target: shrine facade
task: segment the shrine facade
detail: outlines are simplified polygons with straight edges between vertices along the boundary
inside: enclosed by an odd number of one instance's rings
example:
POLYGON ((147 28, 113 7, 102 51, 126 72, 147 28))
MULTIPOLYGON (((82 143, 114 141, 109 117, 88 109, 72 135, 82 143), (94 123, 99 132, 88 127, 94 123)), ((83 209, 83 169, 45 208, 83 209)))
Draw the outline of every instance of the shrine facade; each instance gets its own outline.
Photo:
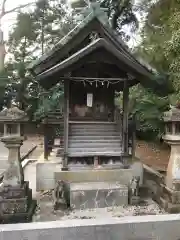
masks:
POLYGON ((29 69, 33 75, 46 90, 61 82, 64 86, 64 106, 63 110, 64 124, 63 170, 67 170, 69 165, 72 161, 90 164, 104 164, 110 161, 114 163, 120 163, 127 168, 134 152, 134 141, 133 134, 135 131, 135 125, 130 124, 128 108, 129 100, 129 89, 133 86, 139 83, 148 88, 154 81, 155 72, 139 62, 130 52, 125 44, 121 39, 118 34, 111 29, 105 12, 101 11, 97 3, 92 3, 88 15, 71 31, 50 51, 29 66, 29 69), (116 92, 123 92, 122 112, 115 106, 116 92))

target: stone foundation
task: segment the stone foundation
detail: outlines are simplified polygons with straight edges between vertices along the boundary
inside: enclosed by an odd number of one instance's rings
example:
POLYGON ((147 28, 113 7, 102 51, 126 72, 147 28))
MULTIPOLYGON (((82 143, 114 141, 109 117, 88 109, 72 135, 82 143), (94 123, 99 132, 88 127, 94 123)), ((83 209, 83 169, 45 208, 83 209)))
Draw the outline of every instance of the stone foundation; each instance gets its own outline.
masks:
POLYGON ((115 206, 128 205, 128 187, 124 185, 122 185, 117 182, 88 182, 84 183, 71 183, 70 186, 70 204, 72 208, 77 209, 85 209, 102 208, 115 206))
POLYGON ((89 182, 119 182, 123 185, 128 185, 131 180, 133 176, 133 170, 131 169, 114 169, 112 170, 108 169, 106 170, 102 169, 99 169, 95 170, 86 170, 80 171, 82 170, 68 171, 59 171, 54 173, 55 181, 56 183, 58 180, 62 180, 66 182, 80 183, 89 182))

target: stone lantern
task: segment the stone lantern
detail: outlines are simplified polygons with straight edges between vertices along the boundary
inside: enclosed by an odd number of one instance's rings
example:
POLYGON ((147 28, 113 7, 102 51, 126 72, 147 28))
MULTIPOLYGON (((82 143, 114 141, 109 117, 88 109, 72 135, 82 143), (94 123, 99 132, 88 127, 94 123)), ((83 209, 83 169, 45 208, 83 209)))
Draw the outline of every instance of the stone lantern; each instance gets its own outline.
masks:
POLYGON ((9 109, 5 109, 0 112, 0 122, 4 122, 4 134, 1 140, 9 150, 7 168, 4 173, 3 181, 0 184, 0 223, 25 222, 31 220, 35 207, 36 203, 32 199, 32 191, 29 187, 29 183, 24 180, 24 175, 20 157, 20 148, 23 144, 24 138, 21 129, 21 123, 27 120, 26 114, 15 106, 13 106, 9 109))
POLYGON ((22 127, 24 122, 27 122, 28 119, 24 111, 20 110, 17 106, 13 105, 12 106, 12 107, 8 109, 7 108, 1 111, 0 114, 0 123, 1 121, 4 125, 4 134, 3 132, 4 137, 9 136, 19 136, 19 137, 23 136, 23 129, 22 127))
POLYGON ((169 144, 171 148, 171 152, 169 161, 167 169, 166 182, 166 186, 170 189, 177 191, 180 191, 180 109, 174 107, 169 110, 169 111, 164 113, 165 130, 165 134, 163 138, 165 142, 169 144))

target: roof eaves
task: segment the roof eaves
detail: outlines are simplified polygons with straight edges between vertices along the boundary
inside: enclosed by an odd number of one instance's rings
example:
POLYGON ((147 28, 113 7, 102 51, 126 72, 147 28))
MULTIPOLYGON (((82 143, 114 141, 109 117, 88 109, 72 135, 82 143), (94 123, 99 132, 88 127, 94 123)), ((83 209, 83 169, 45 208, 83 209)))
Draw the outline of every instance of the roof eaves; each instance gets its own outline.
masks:
POLYGON ((81 58, 85 55, 89 53, 94 49, 100 46, 104 46, 108 51, 110 50, 115 56, 119 58, 119 60, 130 66, 130 64, 132 69, 140 74, 142 74, 147 77, 150 78, 152 77, 152 73, 150 72, 145 68, 141 65, 139 67, 136 62, 135 66, 133 61, 133 65, 134 65, 132 68, 132 61, 129 60, 128 57, 121 52, 116 49, 118 48, 114 47, 104 39, 100 38, 91 43, 87 46, 74 54, 60 63, 51 68, 37 76, 38 81, 39 80, 50 75, 51 75, 52 72, 56 73, 56 72, 65 68, 71 64, 73 64, 76 58, 76 57, 81 55, 81 58), (121 54, 119 56, 118 52, 121 54))

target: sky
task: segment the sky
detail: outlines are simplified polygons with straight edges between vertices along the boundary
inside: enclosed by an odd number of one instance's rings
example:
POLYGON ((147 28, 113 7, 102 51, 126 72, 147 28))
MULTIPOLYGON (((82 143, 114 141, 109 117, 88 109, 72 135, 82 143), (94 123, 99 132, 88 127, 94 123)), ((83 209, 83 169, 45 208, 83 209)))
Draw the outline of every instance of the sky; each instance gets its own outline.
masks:
MULTIPOLYGON (((15 12, 14 14, 9 14, 4 17, 2 22, 2 26, 4 33, 4 37, 6 41, 8 38, 8 33, 12 26, 15 21, 16 17, 16 16, 15 12)), ((33 1, 31 0, 7 0, 6 6, 6 10, 9 10, 19 5, 29 3, 33 1)), ((2 0, 0 0, 1 3, 2 0)))

